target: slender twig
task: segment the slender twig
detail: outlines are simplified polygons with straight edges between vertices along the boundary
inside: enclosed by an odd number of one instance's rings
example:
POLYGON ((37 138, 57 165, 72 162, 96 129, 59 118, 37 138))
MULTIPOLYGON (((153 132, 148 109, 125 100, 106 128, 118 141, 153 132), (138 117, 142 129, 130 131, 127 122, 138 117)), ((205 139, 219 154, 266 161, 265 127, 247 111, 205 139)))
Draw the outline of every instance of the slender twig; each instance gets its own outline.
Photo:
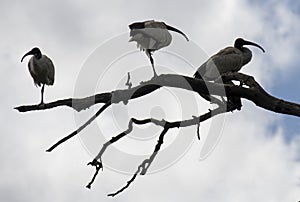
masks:
MULTIPOLYGON (((128 72, 127 77, 127 82, 124 84, 129 87, 127 88, 130 89, 131 89, 132 85, 132 83, 130 81, 130 72, 128 72)), ((124 99, 122 100, 124 105, 127 105, 128 104, 129 98, 128 99, 124 99)))
POLYGON ((61 139, 56 143, 48 149, 45 151, 50 152, 58 146, 69 139, 76 135, 81 131, 94 120, 109 106, 112 104, 109 102, 107 103, 100 108, 92 117, 76 130, 74 131, 70 134, 61 139))
POLYGON ((109 196, 113 197, 122 192, 130 186, 130 185, 135 179, 140 172, 141 166, 139 166, 137 170, 129 181, 127 181, 126 185, 122 187, 122 188, 115 192, 107 195, 108 196, 109 196))
POLYGON ((193 116, 192 115, 193 118, 198 120, 197 129, 197 137, 199 141, 200 139, 200 121, 199 117, 193 116))
POLYGON ((130 82, 130 78, 131 80, 130 76, 130 72, 128 72, 127 77, 127 82, 124 84, 129 87, 127 88, 130 89, 131 89, 132 85, 132 82, 130 82))
POLYGON ((115 192, 107 195, 113 197, 122 192, 129 187, 131 183, 135 180, 138 174, 140 173, 140 175, 145 175, 149 167, 153 161, 155 157, 160 149, 162 144, 163 144, 164 135, 166 134, 169 129, 169 127, 166 127, 161 133, 159 137, 159 139, 152 154, 151 155, 148 159, 146 159, 139 165, 137 170, 132 177, 126 184, 126 185, 121 188, 115 192))
POLYGON ((86 187, 86 188, 91 189, 91 186, 95 180, 97 176, 100 169, 102 168, 103 171, 103 167, 102 162, 98 162, 97 160, 93 160, 93 161, 88 163, 87 165, 90 165, 95 166, 96 170, 91 180, 86 187))
MULTIPOLYGON (((159 137, 158 143, 156 145, 154 151, 150 157, 150 158, 146 159, 139 165, 137 170, 134 175, 127 183, 127 184, 115 193, 108 195, 110 196, 114 196, 126 189, 133 182, 136 177, 136 175, 140 173, 142 175, 146 174, 147 171, 154 159, 160 149, 161 145, 163 144, 163 140, 164 136, 168 131, 169 129, 173 128, 186 127, 190 126, 195 125, 199 126, 200 122, 202 122, 208 119, 221 113, 232 111, 235 109, 235 106, 229 106, 227 107, 223 105, 204 114, 198 117, 195 116, 191 119, 173 122, 169 122, 164 120, 159 120, 151 118, 144 119, 140 120, 133 118, 131 118, 129 122, 128 127, 125 131, 113 137, 108 141, 104 143, 100 151, 93 160, 93 161, 88 163, 88 165, 96 166, 96 170, 94 174, 92 179, 86 187, 90 188, 98 174, 99 168, 100 170, 99 163, 102 167, 102 157, 107 148, 111 145, 130 133, 133 129, 133 123, 139 125, 143 125, 148 123, 152 123, 156 125, 160 126, 164 128, 159 137), (98 165, 98 170, 97 168, 98 165)), ((199 136, 199 130, 198 133, 199 136)))
POLYGON ((144 160, 145 163, 143 165, 142 170, 140 174, 143 175, 145 175, 147 171, 152 163, 154 159, 158 153, 163 143, 164 137, 166 133, 167 133, 170 128, 168 125, 167 123, 163 130, 159 136, 159 138, 157 144, 156 143, 155 148, 149 159, 144 160))
POLYGON ((96 170, 91 181, 90 181, 86 187, 90 189, 99 172, 100 168, 104 169, 103 168, 103 166, 101 158, 107 147, 117 141, 131 132, 133 128, 133 123, 138 124, 143 124, 150 123, 151 121, 151 119, 139 120, 132 118, 129 122, 127 130, 114 137, 113 136, 110 140, 103 144, 103 146, 100 151, 97 155, 93 160, 93 161, 88 163, 88 165, 95 166, 96 170))
POLYGON ((116 136, 111 138, 110 140, 103 144, 103 146, 100 151, 95 158, 95 160, 100 160, 103 154, 107 148, 107 147, 116 142, 120 139, 122 138, 131 132, 133 128, 133 123, 137 124, 138 125, 146 124, 151 122, 151 119, 138 120, 134 118, 131 118, 128 125, 128 129, 116 136))

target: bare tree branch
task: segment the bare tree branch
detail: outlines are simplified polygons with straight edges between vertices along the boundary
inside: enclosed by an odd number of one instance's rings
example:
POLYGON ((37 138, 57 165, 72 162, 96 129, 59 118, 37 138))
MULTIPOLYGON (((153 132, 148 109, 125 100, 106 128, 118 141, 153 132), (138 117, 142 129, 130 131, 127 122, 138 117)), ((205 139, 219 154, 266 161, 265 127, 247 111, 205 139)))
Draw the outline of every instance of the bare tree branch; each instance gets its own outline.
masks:
MULTIPOLYGON (((193 118, 199 120, 199 122, 197 124, 197 136, 198 140, 202 139, 200 137, 200 119, 198 117, 194 116, 193 117, 193 118)), ((219 104, 219 106, 220 106, 220 105, 219 104)))
POLYGON ((103 166, 101 158, 107 147, 117 141, 131 132, 133 128, 133 123, 140 124, 145 124, 150 122, 151 121, 150 119, 140 120, 139 120, 132 118, 129 123, 128 125, 128 129, 125 131, 116 136, 111 138, 110 140, 103 144, 103 146, 97 156, 95 157, 93 161, 88 163, 88 165, 95 166, 96 170, 92 179, 88 184, 86 187, 90 189, 98 173, 101 168, 103 169, 103 166), (99 160, 101 161, 98 161, 99 160))
POLYGON ((140 172, 142 166, 139 166, 137 170, 129 181, 127 181, 127 184, 117 191, 113 193, 106 195, 109 196, 113 197, 122 192, 130 186, 130 185, 135 179, 140 172))
POLYGON ((66 99, 44 104, 43 106, 36 105, 22 106, 14 108, 22 112, 37 110, 43 110, 61 106, 66 106, 71 107, 77 111, 80 111, 99 103, 107 103, 109 100, 112 103, 117 103, 121 101, 125 102, 129 100, 138 98, 148 94, 158 89, 163 86, 168 87, 172 87, 184 89, 195 92, 210 95, 229 96, 234 96, 247 99, 253 102, 258 106, 274 112, 296 116, 300 117, 300 104, 289 102, 272 96, 265 91, 254 79, 253 77, 239 73, 232 73, 227 75, 222 76, 222 79, 229 80, 235 79, 240 81, 249 86, 249 88, 227 84, 222 84, 210 82, 206 82, 200 79, 197 79, 185 76, 169 74, 165 75, 161 75, 151 80, 133 88, 97 94, 96 95, 78 99, 66 99), (189 85, 189 86, 179 81, 184 79, 189 85), (226 92, 226 95, 224 93, 224 87, 226 92))
POLYGON ((109 196, 114 196, 126 189, 135 179, 138 174, 142 175, 146 174, 147 171, 160 149, 161 145, 163 144, 163 140, 165 135, 169 129, 173 128, 186 127, 194 125, 197 125, 197 133, 199 136, 199 123, 219 114, 235 110, 237 108, 234 106, 227 106, 223 105, 202 115, 198 117, 195 116, 191 119, 173 122, 169 122, 164 120, 159 120, 151 118, 140 120, 133 118, 131 118, 128 125, 128 129, 118 135, 113 137, 108 141, 104 143, 100 151, 93 160, 93 161, 88 163, 88 165, 96 166, 96 171, 91 181, 86 187, 90 188, 98 174, 99 169, 102 168, 102 157, 107 148, 112 144, 116 142, 130 133, 133 129, 133 123, 138 125, 142 125, 150 123, 163 127, 163 130, 160 135, 158 141, 152 154, 148 159, 146 159, 139 165, 137 170, 131 179, 127 183, 126 185, 116 192, 108 195, 109 196), (101 167, 98 166, 101 165, 101 167))
POLYGON ((103 167, 102 162, 99 162, 95 160, 92 160, 94 161, 88 163, 87 165, 90 165, 95 166, 96 170, 91 180, 86 187, 86 188, 91 189, 91 186, 95 180, 98 174, 100 169, 102 168, 103 171, 103 167))
POLYGON ((72 133, 60 140, 46 151, 50 152, 59 145, 78 134, 82 130, 93 121, 112 104, 122 102, 126 105, 129 100, 138 98, 151 93, 156 90, 162 87, 172 87, 179 88, 198 93, 207 100, 211 101, 219 105, 218 108, 211 110, 203 115, 186 120, 172 122, 150 118, 141 120, 131 118, 128 125, 128 129, 112 138, 104 144, 99 152, 95 157, 88 165, 94 166, 96 170, 91 180, 86 187, 91 188, 101 168, 103 169, 102 157, 107 148, 112 144, 129 134, 133 129, 133 124, 140 125, 151 123, 163 127, 162 131, 155 146, 153 153, 139 165, 136 171, 130 180, 120 189, 114 193, 109 194, 108 196, 114 196, 120 193, 129 187, 131 183, 135 180, 138 174, 145 175, 160 149, 163 143, 164 138, 170 128, 189 127, 187 126, 197 125, 197 135, 200 140, 200 133, 199 131, 200 123, 216 115, 235 110, 240 110, 241 106, 241 97, 251 101, 260 107, 275 112, 300 117, 300 104, 289 102, 272 96, 265 91, 255 80, 252 76, 239 73, 229 73, 219 78, 213 82, 209 82, 199 79, 178 75, 169 74, 158 76, 151 80, 132 88, 130 81, 130 77, 129 73, 127 83, 128 89, 120 90, 98 94, 84 98, 70 98, 56 101, 42 105, 33 105, 21 106, 14 108, 22 112, 38 110, 43 110, 61 106, 67 106, 79 111, 86 109, 96 104, 103 103, 105 104, 85 123, 72 133), (238 86, 233 84, 233 80, 239 81, 241 85, 238 86), (222 100, 213 97, 210 95, 215 95, 222 96, 222 100), (228 97, 226 102, 223 97, 228 97))
POLYGON ((100 108, 92 117, 76 130, 72 132, 72 133, 65 137, 60 140, 48 149, 45 151, 50 152, 58 146, 66 141, 76 135, 81 131, 94 120, 108 107, 112 104, 109 102, 107 103, 100 108))

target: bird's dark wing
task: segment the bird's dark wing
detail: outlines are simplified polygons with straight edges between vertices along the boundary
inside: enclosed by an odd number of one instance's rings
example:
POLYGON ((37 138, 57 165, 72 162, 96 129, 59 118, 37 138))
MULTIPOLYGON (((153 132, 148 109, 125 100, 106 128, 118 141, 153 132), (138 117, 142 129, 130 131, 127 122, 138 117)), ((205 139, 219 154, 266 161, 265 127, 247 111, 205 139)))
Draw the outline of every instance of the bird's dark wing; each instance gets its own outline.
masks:
POLYGON ((243 61, 242 52, 236 48, 232 47, 228 47, 224 49, 223 49, 213 56, 211 58, 214 64, 218 69, 221 75, 222 74, 228 72, 235 72, 240 70, 243 64, 243 61))
POLYGON ((238 71, 241 68, 242 64, 242 57, 239 50, 235 48, 231 47, 227 47, 227 48, 221 50, 216 54, 211 57, 198 68, 197 72, 195 72, 194 76, 195 78, 199 78, 203 77, 207 80, 213 80, 217 78, 222 74, 226 72, 234 71, 238 71))
POLYGON ((34 83, 35 85, 40 87, 41 85, 41 81, 40 83, 39 78, 37 72, 35 72, 33 65, 34 65, 33 60, 33 58, 31 58, 28 63, 28 67, 30 74, 34 81, 34 83))
POLYGON ((45 62, 47 66, 48 72, 48 76, 47 74, 48 81, 47 85, 53 85, 54 83, 55 74, 55 70, 54 65, 50 58, 47 57, 47 56, 43 56, 45 57, 45 62))

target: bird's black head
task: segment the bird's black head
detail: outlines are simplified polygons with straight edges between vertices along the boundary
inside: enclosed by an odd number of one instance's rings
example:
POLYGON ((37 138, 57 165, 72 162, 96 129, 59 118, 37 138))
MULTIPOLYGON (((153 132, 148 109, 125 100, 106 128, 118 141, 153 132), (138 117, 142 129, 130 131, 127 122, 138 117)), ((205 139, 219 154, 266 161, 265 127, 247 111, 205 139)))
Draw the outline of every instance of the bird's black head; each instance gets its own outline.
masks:
POLYGON ((145 27, 145 23, 143 22, 135 22, 137 23, 133 23, 129 25, 129 27, 131 30, 134 29, 144 29, 145 27))
POLYGON ((234 47, 237 48, 241 50, 241 48, 245 45, 250 45, 255 46, 259 48, 264 52, 266 51, 259 45, 253 42, 249 41, 247 41, 241 38, 238 38, 235 40, 234 47))
POLYGON ((238 38, 235 40, 234 47, 240 49, 244 44, 244 39, 240 38, 238 38))
POLYGON ((40 59, 42 55, 40 49, 36 47, 33 48, 33 49, 28 52, 22 57, 21 62, 22 62, 25 57, 29 55, 34 55, 34 57, 37 57, 35 58, 40 59))

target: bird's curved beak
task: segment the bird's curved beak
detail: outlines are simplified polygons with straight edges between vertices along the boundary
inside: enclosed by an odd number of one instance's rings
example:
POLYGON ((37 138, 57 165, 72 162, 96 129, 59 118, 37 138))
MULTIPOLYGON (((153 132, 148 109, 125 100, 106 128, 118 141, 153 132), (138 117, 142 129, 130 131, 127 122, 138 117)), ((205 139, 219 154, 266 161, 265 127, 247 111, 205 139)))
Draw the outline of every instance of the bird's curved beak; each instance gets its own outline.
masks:
POLYGON ((187 41, 189 41, 188 37, 181 31, 176 28, 173 27, 166 24, 165 24, 167 29, 171 31, 177 32, 178 33, 184 36, 187 41))
POLYGON ((264 52, 266 51, 259 45, 253 42, 244 40, 244 45, 250 45, 255 46, 261 49, 263 53, 264 52))
POLYGON ((25 57, 29 55, 33 55, 32 50, 30 51, 23 56, 21 60, 21 63, 25 57))

